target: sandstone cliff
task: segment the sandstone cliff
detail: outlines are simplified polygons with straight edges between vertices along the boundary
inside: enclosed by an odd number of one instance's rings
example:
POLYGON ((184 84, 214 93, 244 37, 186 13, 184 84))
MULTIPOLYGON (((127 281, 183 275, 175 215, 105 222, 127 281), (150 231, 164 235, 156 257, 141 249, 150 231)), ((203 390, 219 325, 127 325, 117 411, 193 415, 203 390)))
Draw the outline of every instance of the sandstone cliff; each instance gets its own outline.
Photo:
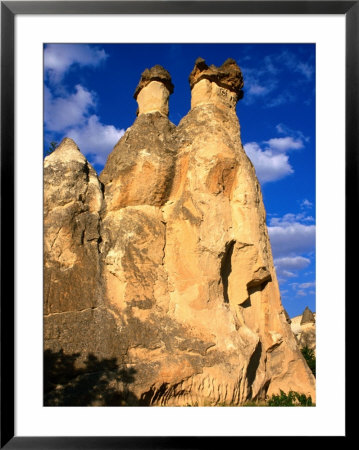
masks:
POLYGON ((235 103, 242 97, 243 80, 241 72, 234 60, 227 60, 221 67, 209 66, 199 57, 189 79, 192 96, 191 109, 177 127, 168 120, 168 99, 173 90, 170 74, 159 65, 145 71, 135 92, 139 116, 114 148, 99 179, 72 140, 65 139, 53 154, 45 159, 44 186, 45 296, 44 319, 48 382, 45 400, 48 404, 235 405, 278 392, 293 390, 315 397, 315 381, 299 350, 282 306, 271 252, 261 191, 254 169, 242 146, 235 103), (62 364, 66 380, 61 382, 54 376, 55 368, 62 364), (77 394, 81 389, 94 392, 93 396, 77 394))

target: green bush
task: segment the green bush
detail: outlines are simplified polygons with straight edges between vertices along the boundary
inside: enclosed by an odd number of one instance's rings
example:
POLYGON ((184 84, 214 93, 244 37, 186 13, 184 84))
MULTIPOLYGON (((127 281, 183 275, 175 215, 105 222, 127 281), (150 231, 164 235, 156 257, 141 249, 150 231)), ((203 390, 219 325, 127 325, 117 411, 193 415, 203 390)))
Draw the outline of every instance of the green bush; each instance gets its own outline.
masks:
POLYGON ((271 398, 268 401, 268 406, 313 406, 312 400, 310 396, 308 397, 304 394, 300 394, 294 391, 291 391, 287 394, 280 389, 280 395, 273 394, 271 398))
POLYGON ((316 376, 316 358, 313 350, 306 346, 302 348, 301 351, 306 361, 314 376, 316 376))

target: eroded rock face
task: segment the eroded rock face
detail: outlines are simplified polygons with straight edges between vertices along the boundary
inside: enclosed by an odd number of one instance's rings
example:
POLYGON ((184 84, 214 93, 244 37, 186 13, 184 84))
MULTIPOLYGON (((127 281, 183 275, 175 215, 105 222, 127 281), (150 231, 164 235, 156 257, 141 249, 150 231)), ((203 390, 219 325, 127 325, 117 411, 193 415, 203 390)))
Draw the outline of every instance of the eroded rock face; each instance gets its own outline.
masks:
MULTIPOLYGON (((132 370, 131 377, 113 377, 110 388, 138 405, 236 405, 283 390, 294 390, 315 397, 315 381, 299 350, 282 306, 269 241, 261 192, 254 170, 241 145, 240 130, 235 108, 243 86, 241 71, 232 59, 219 68, 208 66, 199 58, 190 77, 192 93, 192 109, 176 128, 169 120, 162 105, 158 107, 160 95, 146 96, 146 107, 141 106, 141 93, 150 88, 154 92, 171 92, 167 76, 159 67, 145 71, 135 95, 139 103, 139 117, 114 148, 100 177, 101 183, 95 177, 99 202, 96 210, 97 226, 100 230, 92 260, 95 287, 90 308, 96 308, 92 316, 84 316, 82 302, 89 302, 88 289, 79 286, 83 298, 74 297, 74 308, 96 339, 86 347, 86 333, 78 338, 61 332, 64 316, 45 330, 51 335, 47 340, 47 348, 66 349, 70 340, 72 350, 83 354, 87 348, 99 358, 113 358, 121 371, 132 370), (101 182, 105 186, 102 198, 101 182)), ((68 196, 74 203, 80 188, 90 178, 82 177, 71 195, 60 186, 48 209, 52 211, 68 196)), ((60 241, 61 252, 47 254, 51 265, 59 265, 66 245, 77 255, 77 241, 60 241)), ((63 171, 76 180, 87 161, 83 158, 77 165, 63 161, 63 171)), ((105 392, 89 404, 110 404, 105 392)), ((45 232, 52 236, 52 216, 44 215, 49 225, 45 232)), ((48 295, 48 303, 55 304, 56 293, 48 295)), ((74 214, 62 219, 74 224, 74 214)), ((70 311, 68 306, 56 307, 64 312, 70 311)), ((70 319, 75 323, 78 317, 73 312, 70 319)))
POLYGON ((99 255, 98 247, 100 238, 100 218, 99 214, 102 207, 103 195, 96 173, 71 139, 64 139, 56 150, 44 160, 44 283, 45 287, 44 296, 44 315, 69 311, 76 311, 96 307, 101 297, 99 255))
POLYGON ((295 317, 291 319, 291 327, 300 348, 308 347, 310 349, 316 351, 316 324, 315 315, 307 306, 301 315, 295 317))
MULTIPOLYGON (((103 188, 94 170, 72 140, 66 137, 52 154, 45 158, 44 165, 44 331, 45 371, 57 375, 57 382, 62 381, 73 371, 81 370, 89 357, 101 361, 112 357, 116 361, 122 361, 127 348, 125 341, 117 329, 117 323, 111 311, 106 308, 102 275, 102 263, 99 247, 101 240, 101 212, 103 205, 103 188)), ((56 404, 56 383, 51 383, 50 379, 45 381, 45 404, 56 404), (53 390, 52 396, 55 400, 49 402, 49 391, 53 390)), ((75 398, 71 396, 70 404, 77 404, 75 398)))
MULTIPOLYGON (((193 377, 198 385, 211 386, 209 390, 195 391, 182 382, 180 389, 190 394, 194 402, 240 403, 274 393, 281 389, 285 391, 293 390, 314 395, 314 379, 303 361, 287 322, 281 302, 266 225, 265 213, 260 187, 253 167, 242 147, 238 120, 233 105, 236 93, 231 85, 226 89, 223 65, 218 71, 222 74, 222 85, 218 86, 215 76, 209 78, 207 66, 203 64, 204 77, 200 72, 201 67, 197 63, 195 69, 198 83, 192 82, 192 95, 198 96, 197 84, 211 82, 211 95, 204 95, 192 102, 192 109, 180 123, 176 132, 178 147, 176 174, 170 198, 163 209, 166 226, 166 247, 164 263, 168 274, 169 294, 169 313, 179 322, 189 325, 201 340, 212 338, 215 345, 207 352, 220 352, 223 357, 210 364, 204 363, 203 372, 193 377), (221 394, 213 394, 222 390, 221 394)), ((231 62, 229 78, 239 71, 231 62)), ((240 76, 237 86, 242 87, 240 76)), ((211 70, 217 76, 216 69, 211 70)))
POLYGON ((160 206, 165 203, 169 195, 173 180, 175 168, 175 145, 173 141, 173 134, 175 127, 166 117, 157 112, 146 114, 141 114, 127 131, 114 148, 101 175, 101 180, 106 188, 106 211, 114 211, 127 206, 146 205, 160 206))

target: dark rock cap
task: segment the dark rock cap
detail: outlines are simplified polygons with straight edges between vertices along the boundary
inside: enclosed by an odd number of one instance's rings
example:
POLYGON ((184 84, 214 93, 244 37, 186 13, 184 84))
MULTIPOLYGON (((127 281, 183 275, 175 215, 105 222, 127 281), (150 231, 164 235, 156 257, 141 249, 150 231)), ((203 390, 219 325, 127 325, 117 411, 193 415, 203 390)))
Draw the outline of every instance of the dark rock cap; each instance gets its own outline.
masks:
POLYGON ((134 98, 136 99, 140 91, 152 81, 158 81, 163 83, 168 89, 170 94, 172 94, 174 90, 174 86, 171 80, 171 77, 168 71, 158 64, 149 69, 147 67, 143 73, 142 72, 141 78, 137 86, 134 94, 134 98))
POLYGON ((313 314, 311 310, 307 307, 306 307, 303 313, 302 318, 300 323, 301 325, 307 323, 315 323, 315 319, 313 314))
POLYGON ((213 66, 215 65, 208 66, 203 58, 197 58, 195 65, 189 77, 190 88, 192 89, 194 85, 203 79, 207 79, 216 83, 220 86, 235 92, 241 99, 243 95, 242 87, 244 86, 243 77, 241 70, 234 59, 229 58, 219 67, 213 66))

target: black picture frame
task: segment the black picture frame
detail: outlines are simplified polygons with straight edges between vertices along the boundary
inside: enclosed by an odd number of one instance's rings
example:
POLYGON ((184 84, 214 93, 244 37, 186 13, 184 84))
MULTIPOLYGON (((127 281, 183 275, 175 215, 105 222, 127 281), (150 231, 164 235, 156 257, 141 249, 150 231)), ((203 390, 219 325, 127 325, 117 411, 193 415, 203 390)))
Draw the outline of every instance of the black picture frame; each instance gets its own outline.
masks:
MULTIPOLYGON (((359 1, 233 1, 68 1, 1 1, 1 217, 1 401, 1 448, 15 449, 120 449, 199 448, 234 443, 240 437, 165 437, 35 437, 15 436, 14 431, 15 416, 14 393, 14 237, 14 60, 14 17, 19 14, 275 14, 330 14, 345 15, 346 25, 346 180, 346 211, 345 215, 346 249, 345 259, 346 267, 346 299, 349 299, 351 283, 354 275, 351 263, 356 259, 358 251, 356 222, 351 215, 358 204, 359 98, 359 1)), ((335 95, 335 85, 333 91, 327 95, 335 95)), ((348 325, 346 325, 346 339, 348 334, 348 325)), ((348 426, 344 437, 348 437, 348 426)))

